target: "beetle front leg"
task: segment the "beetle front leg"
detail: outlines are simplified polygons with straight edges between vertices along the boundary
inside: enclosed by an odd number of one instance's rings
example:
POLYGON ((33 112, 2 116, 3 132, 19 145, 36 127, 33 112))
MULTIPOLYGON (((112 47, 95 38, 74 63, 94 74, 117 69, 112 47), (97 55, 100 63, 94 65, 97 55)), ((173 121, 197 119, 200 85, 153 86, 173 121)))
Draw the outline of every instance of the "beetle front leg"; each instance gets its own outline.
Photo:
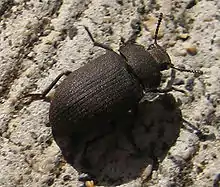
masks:
POLYGON ((172 87, 167 87, 163 89, 159 88, 151 89, 146 90, 146 92, 163 93, 167 93, 172 91, 176 91, 186 94, 186 92, 184 90, 176 88, 177 87, 170 86, 172 87))
POLYGON ((168 82, 165 88, 160 88, 146 89, 145 92, 161 93, 167 93, 171 91, 176 91, 186 94, 186 91, 185 91, 181 89, 179 89, 175 87, 173 87, 173 83, 175 79, 176 72, 173 68, 171 71, 171 75, 170 76, 171 78, 168 82))
POLYGON ((45 98, 46 96, 55 85, 60 79, 60 78, 64 76, 64 75, 67 76, 71 73, 73 72, 70 71, 66 71, 58 75, 54 81, 41 93, 31 93, 24 96, 24 98, 26 97, 30 97, 34 100, 46 99, 45 98))

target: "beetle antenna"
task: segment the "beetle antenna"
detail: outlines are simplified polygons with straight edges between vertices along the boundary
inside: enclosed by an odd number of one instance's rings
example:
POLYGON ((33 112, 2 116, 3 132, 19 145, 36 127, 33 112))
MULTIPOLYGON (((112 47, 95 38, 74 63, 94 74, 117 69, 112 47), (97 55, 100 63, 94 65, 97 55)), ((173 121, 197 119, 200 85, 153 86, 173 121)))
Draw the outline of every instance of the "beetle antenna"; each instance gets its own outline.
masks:
POLYGON ((157 25, 154 38, 154 43, 157 44, 157 40, 158 36, 159 28, 160 27, 163 16, 163 13, 160 13, 157 25))
POLYGON ((171 68, 177 70, 181 72, 188 72, 193 73, 198 75, 202 75, 203 73, 203 72, 199 70, 187 69, 175 67, 174 65, 171 65, 171 68))

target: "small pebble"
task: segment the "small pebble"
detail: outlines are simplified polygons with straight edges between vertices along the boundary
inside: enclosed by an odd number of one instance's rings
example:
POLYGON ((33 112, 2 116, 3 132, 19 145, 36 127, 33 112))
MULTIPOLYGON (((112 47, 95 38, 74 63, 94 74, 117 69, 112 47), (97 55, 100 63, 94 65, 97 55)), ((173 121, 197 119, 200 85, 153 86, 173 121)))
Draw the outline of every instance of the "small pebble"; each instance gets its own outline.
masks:
POLYGON ((36 54, 32 51, 29 53, 28 53, 27 57, 29 58, 33 58, 35 55, 36 54))
POLYGON ((195 46, 191 46, 193 47, 190 47, 186 49, 187 53, 193 56, 197 54, 197 48, 195 46))
POLYGON ((180 35, 177 37, 185 41, 186 40, 189 38, 189 34, 187 33, 180 33, 182 34, 178 34, 180 35))
POLYGON ((185 49, 187 53, 193 56, 197 54, 198 50, 197 52, 197 48, 196 45, 190 42, 184 42, 183 45, 184 50, 185 49))
POLYGON ((92 181, 86 181, 85 184, 86 187, 95 187, 94 182, 95 181, 90 180, 92 181))
POLYGON ((142 181, 146 181, 151 174, 152 172, 153 167, 150 163, 144 170, 141 175, 141 177, 142 181))

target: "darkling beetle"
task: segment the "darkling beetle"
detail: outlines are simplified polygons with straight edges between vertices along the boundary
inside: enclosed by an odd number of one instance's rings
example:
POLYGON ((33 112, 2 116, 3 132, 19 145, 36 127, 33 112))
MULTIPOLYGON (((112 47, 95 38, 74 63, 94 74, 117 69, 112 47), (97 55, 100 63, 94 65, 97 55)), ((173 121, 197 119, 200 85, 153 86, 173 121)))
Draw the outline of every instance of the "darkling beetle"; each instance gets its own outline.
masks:
POLYGON ((39 99, 44 99, 50 90, 51 90, 61 77, 67 76, 56 89, 54 97, 51 102, 49 113, 49 120, 54 132, 59 135, 70 135, 73 133, 91 132, 89 131, 95 127, 93 125, 116 119, 136 106, 144 96, 148 92, 165 93, 176 89, 172 85, 168 85, 163 89, 159 88, 161 81, 161 71, 171 68, 181 71, 202 74, 202 71, 192 70, 188 70, 175 67, 171 62, 171 60, 165 49, 157 44, 157 39, 159 28, 162 18, 162 13, 160 15, 155 33, 154 43, 150 45, 147 49, 135 42, 137 35, 133 34, 126 42, 123 42, 119 49, 118 53, 114 51, 107 45, 95 41, 87 27, 84 28, 87 32, 94 45, 102 48, 106 50, 106 53, 87 63, 87 64, 72 72, 68 71, 61 73, 49 86, 42 94, 30 94, 26 96, 32 96, 39 99))

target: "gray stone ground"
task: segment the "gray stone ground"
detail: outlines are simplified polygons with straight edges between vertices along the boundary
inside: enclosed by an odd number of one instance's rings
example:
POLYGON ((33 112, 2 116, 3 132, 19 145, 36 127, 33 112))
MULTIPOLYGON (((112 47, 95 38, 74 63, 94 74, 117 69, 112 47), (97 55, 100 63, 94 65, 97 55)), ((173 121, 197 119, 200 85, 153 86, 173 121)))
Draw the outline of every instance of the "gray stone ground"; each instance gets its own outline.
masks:
POLYGON ((220 2, 216 0, 153 1, 149 0, 63 0, 0 0, 0 101, 0 187, 29 186, 77 186, 81 184, 78 180, 78 175, 85 171, 96 176, 97 184, 107 186, 150 186, 159 187, 184 186, 202 187, 219 186, 217 179, 220 172, 220 43, 220 2), (187 95, 176 92, 171 93, 168 98, 162 97, 151 103, 147 102, 143 107, 144 124, 151 129, 149 134, 144 133, 140 126, 133 130, 138 145, 148 150, 141 158, 131 157, 132 149, 120 133, 117 144, 124 147, 115 149, 108 140, 113 138, 104 138, 88 148, 88 153, 93 169, 79 166, 80 155, 74 163, 67 162, 61 151, 61 144, 55 142, 49 124, 48 113, 50 104, 41 100, 30 102, 22 98, 25 94, 33 92, 40 92, 46 88, 57 75, 65 70, 75 70, 97 56, 103 53, 102 49, 93 46, 82 25, 88 26, 96 39, 109 44, 117 51, 119 45, 120 37, 128 38, 132 31, 131 24, 134 30, 141 23, 142 33, 137 42, 147 47, 152 41, 157 18, 161 11, 165 14, 159 34, 160 38, 159 43, 166 47, 173 63, 177 66, 202 70, 204 74, 197 78, 193 74, 177 72, 175 83, 178 87, 187 91, 187 95), (154 154, 159 160, 157 167, 152 167, 153 160, 150 156, 149 144, 154 147, 154 154), (166 100, 182 104, 177 107, 172 105, 170 110, 166 100), (196 127, 203 133, 202 137, 196 135, 196 127), (158 138, 158 134, 162 129, 163 138, 158 138), (189 122, 182 125, 182 118, 189 122), (164 150, 162 145, 166 145, 164 150))

